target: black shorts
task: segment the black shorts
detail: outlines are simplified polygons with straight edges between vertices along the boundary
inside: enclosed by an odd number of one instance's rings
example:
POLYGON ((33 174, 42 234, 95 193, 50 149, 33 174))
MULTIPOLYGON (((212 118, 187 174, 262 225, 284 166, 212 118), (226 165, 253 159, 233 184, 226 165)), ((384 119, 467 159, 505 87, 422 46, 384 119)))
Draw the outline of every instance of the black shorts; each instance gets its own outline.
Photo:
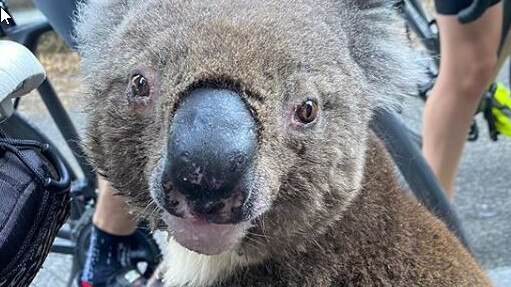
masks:
MULTIPOLYGON (((435 4, 437 13, 445 15, 455 15, 462 10, 467 7, 470 6, 473 1, 474 0, 435 0, 435 4)), ((501 1, 499 0, 492 0, 492 5, 496 4, 497 3, 501 1)))

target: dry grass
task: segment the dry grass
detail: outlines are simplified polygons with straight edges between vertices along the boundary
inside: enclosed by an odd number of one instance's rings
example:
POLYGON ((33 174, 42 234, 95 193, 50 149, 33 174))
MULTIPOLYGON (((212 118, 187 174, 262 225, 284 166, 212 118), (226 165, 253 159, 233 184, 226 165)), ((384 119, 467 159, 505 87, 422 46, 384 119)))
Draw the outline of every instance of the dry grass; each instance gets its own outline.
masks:
POLYGON ((9 8, 14 9, 24 9, 31 8, 35 5, 33 5, 31 0, 7 0, 6 2, 9 8))
POLYGON ((59 75, 76 73, 78 69, 79 55, 72 50, 53 32, 49 32, 44 34, 39 41, 38 56, 49 74, 57 74, 59 75))

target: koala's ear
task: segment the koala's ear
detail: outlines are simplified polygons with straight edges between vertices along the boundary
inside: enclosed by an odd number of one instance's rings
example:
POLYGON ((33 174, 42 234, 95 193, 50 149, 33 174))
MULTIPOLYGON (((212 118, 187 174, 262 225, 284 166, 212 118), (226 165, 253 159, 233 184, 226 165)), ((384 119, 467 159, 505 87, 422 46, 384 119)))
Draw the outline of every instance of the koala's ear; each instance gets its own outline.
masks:
POLYGON ((82 56, 87 58, 97 56, 93 54, 105 47, 108 38, 112 36, 117 27, 135 4, 136 0, 86 0, 77 4, 77 11, 74 16, 75 38, 78 45, 78 50, 82 56))
POLYGON ((350 45, 351 54, 366 76, 371 96, 370 101, 377 106, 387 108, 402 104, 402 96, 416 94, 418 85, 426 79, 424 69, 421 64, 425 62, 425 58, 412 48, 410 42, 406 36, 404 18, 397 13, 396 0, 347 0, 349 6, 356 11, 348 16, 352 24, 346 27, 352 41, 350 45))

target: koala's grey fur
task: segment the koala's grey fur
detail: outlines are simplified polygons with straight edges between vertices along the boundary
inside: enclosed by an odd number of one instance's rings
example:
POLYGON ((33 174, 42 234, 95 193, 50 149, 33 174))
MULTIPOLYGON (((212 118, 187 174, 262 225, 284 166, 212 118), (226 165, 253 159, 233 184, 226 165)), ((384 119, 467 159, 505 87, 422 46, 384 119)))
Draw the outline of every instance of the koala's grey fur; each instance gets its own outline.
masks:
POLYGON ((163 155, 167 131, 180 100, 192 87, 215 86, 237 89, 251 108, 259 125, 259 138, 253 187, 259 194, 262 215, 252 221, 254 226, 235 250, 249 263, 238 266, 211 284, 218 286, 487 286, 491 285, 474 260, 446 228, 398 187, 383 149, 369 133, 368 124, 375 106, 389 107, 399 102, 399 96, 414 91, 420 75, 413 61, 416 56, 408 47, 402 34, 402 23, 389 1, 375 0, 314 1, 310 0, 219 0, 215 1, 131 0, 91 0, 80 8, 77 30, 89 113, 87 145, 92 161, 141 215, 156 221, 162 216, 149 195, 150 180, 163 155), (135 106, 126 99, 128 78, 131 73, 142 70, 149 76, 155 98, 150 102, 135 106), (288 120, 293 107, 308 98, 315 98, 321 105, 321 116, 312 127, 300 129, 293 128, 288 120))

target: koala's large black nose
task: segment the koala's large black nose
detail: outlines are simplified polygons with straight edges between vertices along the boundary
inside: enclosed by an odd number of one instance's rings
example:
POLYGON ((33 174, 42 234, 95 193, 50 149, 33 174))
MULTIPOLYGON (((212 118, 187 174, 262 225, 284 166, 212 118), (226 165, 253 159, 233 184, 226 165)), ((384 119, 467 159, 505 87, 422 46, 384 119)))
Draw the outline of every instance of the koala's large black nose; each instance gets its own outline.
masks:
POLYGON ((257 143, 257 128, 255 120, 240 95, 232 91, 223 89, 208 89, 204 88, 194 90, 182 100, 175 113, 169 132, 166 162, 162 178, 164 187, 166 182, 171 184, 190 201, 199 202, 196 209, 206 213, 212 211, 204 209, 220 208, 215 203, 232 196, 235 191, 239 197, 240 188, 240 184, 253 160, 257 143))

